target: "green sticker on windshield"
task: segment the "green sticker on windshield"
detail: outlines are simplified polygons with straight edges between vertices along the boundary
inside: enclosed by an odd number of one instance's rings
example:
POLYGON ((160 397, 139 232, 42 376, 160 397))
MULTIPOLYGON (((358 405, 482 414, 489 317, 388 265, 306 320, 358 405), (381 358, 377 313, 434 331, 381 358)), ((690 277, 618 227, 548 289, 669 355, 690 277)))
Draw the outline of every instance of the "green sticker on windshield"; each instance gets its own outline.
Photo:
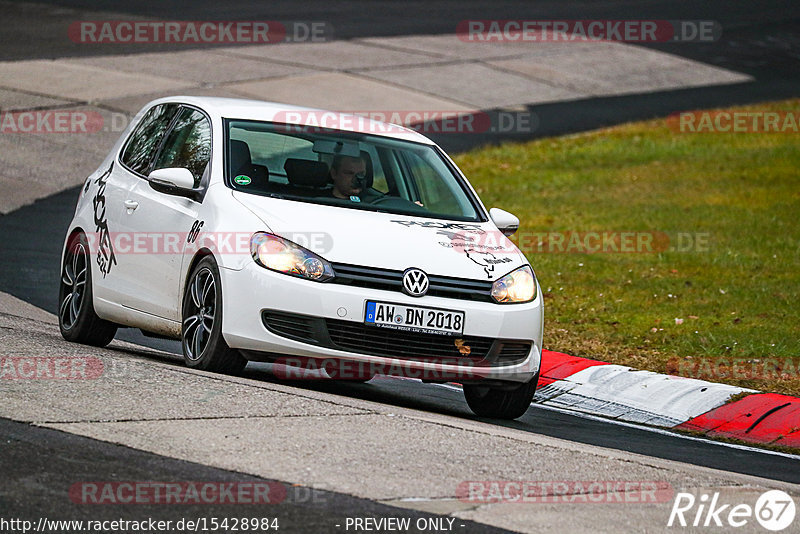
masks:
POLYGON ((234 178, 234 182, 239 185, 249 185, 252 181, 250 177, 245 175, 239 175, 234 178))

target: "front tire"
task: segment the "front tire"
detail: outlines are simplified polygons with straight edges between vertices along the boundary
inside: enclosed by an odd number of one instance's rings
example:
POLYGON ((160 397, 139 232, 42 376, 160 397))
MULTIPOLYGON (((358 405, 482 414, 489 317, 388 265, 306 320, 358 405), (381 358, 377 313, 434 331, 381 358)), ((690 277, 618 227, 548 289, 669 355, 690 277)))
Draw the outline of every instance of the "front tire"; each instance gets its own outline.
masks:
POLYGON ((477 415, 483 417, 512 420, 521 417, 527 410, 533 400, 539 376, 538 371, 532 380, 513 389, 508 390, 479 385, 464 385, 463 389, 466 400, 471 410, 477 415))
POLYGON ((188 367, 196 369, 227 374, 239 374, 248 362, 237 350, 228 347, 221 333, 222 319, 222 291, 219 270, 212 256, 205 256, 191 272, 184 296, 182 310, 182 344, 184 360, 188 367))
POLYGON ((75 342, 100 347, 108 345, 114 338, 118 326, 97 316, 93 307, 93 296, 91 270, 91 256, 87 238, 82 232, 71 237, 67 244, 61 271, 61 278, 59 286, 59 307, 58 316, 60 332, 67 341, 75 342))

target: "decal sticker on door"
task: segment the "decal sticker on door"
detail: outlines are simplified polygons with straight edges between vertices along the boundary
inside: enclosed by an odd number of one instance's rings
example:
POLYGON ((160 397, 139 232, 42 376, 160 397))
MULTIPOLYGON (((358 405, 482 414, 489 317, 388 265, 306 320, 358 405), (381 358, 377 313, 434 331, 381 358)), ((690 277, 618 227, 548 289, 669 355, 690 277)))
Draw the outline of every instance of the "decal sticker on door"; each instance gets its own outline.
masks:
POLYGON ((205 221, 195 220, 190 230, 187 235, 187 243, 194 243, 196 240, 205 221))
POLYGON ((117 262, 113 247, 112 241, 107 222, 107 207, 105 193, 106 184, 113 170, 113 161, 108 170, 95 180, 98 188, 93 199, 95 230, 97 234, 97 262, 104 279, 117 262))

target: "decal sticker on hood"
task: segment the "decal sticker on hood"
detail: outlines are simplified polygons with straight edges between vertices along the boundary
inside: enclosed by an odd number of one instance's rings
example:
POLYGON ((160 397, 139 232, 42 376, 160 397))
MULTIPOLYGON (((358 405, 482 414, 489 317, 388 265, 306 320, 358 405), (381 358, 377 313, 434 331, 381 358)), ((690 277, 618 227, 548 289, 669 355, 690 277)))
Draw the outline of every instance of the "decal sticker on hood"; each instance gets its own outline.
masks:
POLYGON ((465 252, 468 258, 483 268, 489 279, 491 279, 496 265, 499 264, 509 263, 513 260, 507 257, 503 258, 497 258, 492 252, 483 252, 472 249, 467 249, 465 252))
POLYGON ((471 261, 482 267, 487 276, 491 279, 496 265, 512 262, 512 258, 504 257, 499 258, 491 251, 496 251, 501 250, 508 251, 507 247, 500 245, 491 245, 478 243, 475 237, 469 235, 470 231, 460 232, 452 232, 444 230, 439 230, 437 234, 446 236, 450 241, 449 243, 442 241, 438 242, 445 247, 458 249, 463 252, 471 261))
POLYGON ((416 226, 427 228, 453 230, 471 231, 475 233, 482 234, 486 232, 479 226, 481 225, 466 223, 452 223, 432 221, 399 220, 398 220, 392 220, 390 221, 407 227, 416 226))

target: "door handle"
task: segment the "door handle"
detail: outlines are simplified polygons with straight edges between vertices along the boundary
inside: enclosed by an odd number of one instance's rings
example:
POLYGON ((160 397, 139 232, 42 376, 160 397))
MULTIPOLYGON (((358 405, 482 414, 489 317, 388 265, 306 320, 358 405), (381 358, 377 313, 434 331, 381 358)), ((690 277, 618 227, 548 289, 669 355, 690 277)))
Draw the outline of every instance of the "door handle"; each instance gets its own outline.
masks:
POLYGON ((131 200, 127 200, 123 202, 125 206, 128 210, 134 210, 138 208, 139 204, 137 201, 131 200))

